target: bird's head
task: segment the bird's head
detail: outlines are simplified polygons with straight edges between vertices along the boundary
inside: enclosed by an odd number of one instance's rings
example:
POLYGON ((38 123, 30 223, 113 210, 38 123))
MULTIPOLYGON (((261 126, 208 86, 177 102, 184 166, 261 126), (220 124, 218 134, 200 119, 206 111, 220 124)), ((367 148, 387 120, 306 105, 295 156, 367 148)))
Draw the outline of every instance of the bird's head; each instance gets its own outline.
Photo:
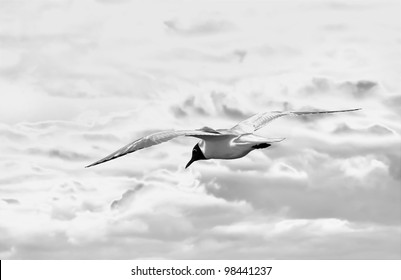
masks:
POLYGON ((199 145, 200 144, 196 144, 193 149, 192 152, 192 156, 190 160, 187 164, 185 168, 187 168, 194 162, 198 160, 205 160, 206 158, 203 153, 199 145))

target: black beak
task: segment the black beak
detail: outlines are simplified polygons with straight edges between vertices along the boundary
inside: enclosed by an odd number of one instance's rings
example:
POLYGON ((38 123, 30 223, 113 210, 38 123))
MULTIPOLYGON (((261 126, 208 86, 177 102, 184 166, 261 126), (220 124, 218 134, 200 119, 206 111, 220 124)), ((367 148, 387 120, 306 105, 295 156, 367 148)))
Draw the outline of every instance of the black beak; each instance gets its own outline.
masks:
POLYGON ((189 167, 195 160, 192 158, 191 159, 187 164, 185 168, 185 169, 189 167))

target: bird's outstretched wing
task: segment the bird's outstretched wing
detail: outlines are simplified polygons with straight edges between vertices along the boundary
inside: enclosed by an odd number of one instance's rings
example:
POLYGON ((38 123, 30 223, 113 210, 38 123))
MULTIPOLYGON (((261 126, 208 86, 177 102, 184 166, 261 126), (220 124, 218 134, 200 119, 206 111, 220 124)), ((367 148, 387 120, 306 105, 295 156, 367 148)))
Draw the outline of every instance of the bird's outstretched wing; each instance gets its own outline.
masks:
POLYGON ((299 116, 313 114, 326 114, 333 113, 348 112, 360 110, 360 108, 356 109, 339 110, 331 111, 316 111, 298 112, 292 111, 284 112, 278 111, 259 113, 254 115, 246 120, 242 121, 229 130, 239 133, 252 133, 257 130, 263 127, 275 119, 285 116, 299 116))
POLYGON ((209 128, 204 128, 197 130, 180 130, 164 131, 155 133, 138 139, 114 152, 106 157, 99 160, 85 167, 89 167, 100 164, 105 162, 125 155, 132 152, 168 141, 174 138, 181 136, 190 136, 205 139, 209 137, 216 137, 226 135, 219 132, 209 128))

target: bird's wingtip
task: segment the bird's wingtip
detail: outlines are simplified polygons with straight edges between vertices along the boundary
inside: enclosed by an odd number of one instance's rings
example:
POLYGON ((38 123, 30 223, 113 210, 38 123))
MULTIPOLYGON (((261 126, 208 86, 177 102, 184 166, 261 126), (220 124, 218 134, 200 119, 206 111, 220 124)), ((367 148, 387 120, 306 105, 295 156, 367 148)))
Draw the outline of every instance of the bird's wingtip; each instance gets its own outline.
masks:
POLYGON ((98 163, 94 163, 90 164, 84 167, 84 168, 88 168, 93 166, 97 164, 98 163))

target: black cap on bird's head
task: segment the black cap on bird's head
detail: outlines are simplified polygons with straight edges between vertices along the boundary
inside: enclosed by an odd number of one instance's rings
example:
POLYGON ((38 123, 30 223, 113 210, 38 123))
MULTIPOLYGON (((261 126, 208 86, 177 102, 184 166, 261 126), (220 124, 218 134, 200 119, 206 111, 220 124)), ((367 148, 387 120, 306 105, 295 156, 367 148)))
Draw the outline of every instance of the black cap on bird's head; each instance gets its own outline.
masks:
POLYGON ((187 168, 194 162, 198 160, 205 160, 206 158, 203 153, 201 149, 200 148, 199 144, 196 144, 193 149, 192 152, 192 156, 190 160, 187 164, 185 168, 187 168))

